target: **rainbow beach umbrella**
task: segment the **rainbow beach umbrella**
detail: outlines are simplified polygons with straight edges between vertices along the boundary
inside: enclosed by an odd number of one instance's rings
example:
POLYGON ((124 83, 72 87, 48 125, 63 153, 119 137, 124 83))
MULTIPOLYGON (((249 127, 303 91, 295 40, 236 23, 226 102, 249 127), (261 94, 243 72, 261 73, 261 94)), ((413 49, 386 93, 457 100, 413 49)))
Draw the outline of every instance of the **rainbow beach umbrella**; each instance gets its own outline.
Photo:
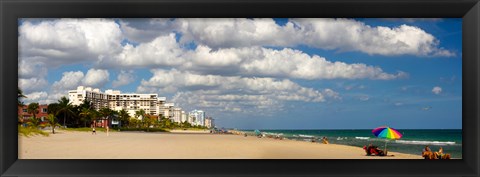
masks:
MULTIPOLYGON (((386 126, 381 126, 383 127, 378 127, 372 130, 372 132, 376 137, 381 138, 390 139, 394 140, 399 139, 403 136, 401 133, 394 129, 386 126)), ((385 143, 385 151, 386 153, 387 144, 387 140, 385 143)))

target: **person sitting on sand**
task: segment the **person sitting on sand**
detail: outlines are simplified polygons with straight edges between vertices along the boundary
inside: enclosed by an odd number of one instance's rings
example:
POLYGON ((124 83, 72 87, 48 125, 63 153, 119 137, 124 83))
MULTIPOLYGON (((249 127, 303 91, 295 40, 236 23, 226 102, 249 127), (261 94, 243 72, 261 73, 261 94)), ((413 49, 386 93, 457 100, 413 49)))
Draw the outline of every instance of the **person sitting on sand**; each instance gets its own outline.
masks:
POLYGON ((433 156, 435 155, 431 150, 427 144, 424 149, 422 151, 422 157, 424 157, 426 159, 432 159, 436 158, 433 156))
POLYGON ((428 145, 426 146, 425 147, 423 151, 424 152, 431 152, 431 150, 428 145))
POLYGON ((365 151, 367 156, 370 156, 371 154, 371 152, 370 152, 368 147, 365 145, 364 144, 363 148, 365 151))
POLYGON ((378 148, 378 147, 371 144, 368 145, 370 146, 364 146, 364 149, 369 157, 371 155, 378 156, 385 156, 387 155, 387 151, 384 151, 378 148))
POLYGON ((322 139, 322 143, 325 144, 329 144, 327 137, 323 137, 322 139))
POLYGON ((442 156, 444 156, 443 149, 441 146, 437 152, 435 152, 435 156, 436 155, 438 159, 442 159, 442 156))
POLYGON ((423 155, 428 152, 431 152, 431 150, 427 144, 424 149, 422 151, 422 155, 423 155))

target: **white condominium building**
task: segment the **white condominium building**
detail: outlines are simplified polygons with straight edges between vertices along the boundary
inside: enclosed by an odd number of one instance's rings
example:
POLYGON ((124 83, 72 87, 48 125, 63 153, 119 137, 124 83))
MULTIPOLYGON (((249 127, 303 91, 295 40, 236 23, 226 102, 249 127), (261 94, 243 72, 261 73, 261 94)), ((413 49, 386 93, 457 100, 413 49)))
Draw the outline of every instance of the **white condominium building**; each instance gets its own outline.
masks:
POLYGON ((106 90, 104 94, 98 89, 93 89, 90 87, 79 86, 76 90, 70 90, 68 94, 71 105, 78 105, 82 104, 85 99, 92 102, 94 109, 100 110, 99 109, 108 107, 110 109, 118 111, 124 109, 128 112, 131 117, 134 117, 136 111, 141 109, 145 110, 145 113, 152 115, 157 115, 162 114, 163 108, 167 97, 158 97, 158 94, 148 94, 126 93, 122 93, 117 90, 106 90))
POLYGON ((163 111, 162 111, 160 112, 161 116, 165 117, 165 118, 173 120, 174 114, 174 103, 165 103, 162 108, 163 111), (163 112, 163 114, 161 113, 163 112))
POLYGON ((181 111, 181 122, 189 121, 187 119, 187 115, 185 111, 181 111))
POLYGON ((214 123, 214 119, 210 117, 206 117, 208 118, 205 118, 205 125, 207 128, 211 128, 215 126, 214 123))
POLYGON ((175 122, 180 123, 182 118, 182 109, 178 107, 174 107, 173 110, 173 119, 171 119, 175 122))
POLYGON ((189 113, 192 117, 193 115, 194 120, 192 120, 191 124, 196 125, 205 126, 205 112, 202 110, 194 110, 189 113))

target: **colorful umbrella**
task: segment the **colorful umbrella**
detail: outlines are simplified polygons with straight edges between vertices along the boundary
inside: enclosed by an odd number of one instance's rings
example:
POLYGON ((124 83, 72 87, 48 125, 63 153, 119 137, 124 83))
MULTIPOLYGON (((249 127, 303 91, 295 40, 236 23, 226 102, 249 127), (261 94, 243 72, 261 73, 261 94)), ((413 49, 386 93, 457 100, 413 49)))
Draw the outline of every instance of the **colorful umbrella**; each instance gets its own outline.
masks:
MULTIPOLYGON (((395 140, 396 139, 400 139, 402 136, 402 134, 396 130, 392 128, 385 126, 381 126, 383 127, 379 127, 372 130, 372 132, 375 136, 380 138, 391 139, 395 140)), ((387 140, 385 143, 385 151, 386 153, 387 144, 387 140)))

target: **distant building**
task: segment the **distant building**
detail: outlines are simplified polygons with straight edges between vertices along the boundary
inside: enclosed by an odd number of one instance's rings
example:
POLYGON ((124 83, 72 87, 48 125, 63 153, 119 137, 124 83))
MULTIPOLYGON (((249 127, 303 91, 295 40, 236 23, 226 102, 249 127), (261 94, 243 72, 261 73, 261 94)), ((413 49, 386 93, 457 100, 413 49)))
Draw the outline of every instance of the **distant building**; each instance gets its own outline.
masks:
POLYGON ((174 103, 165 103, 163 107, 162 106, 163 112, 163 117, 164 117, 173 121, 174 113, 174 103))
MULTIPOLYGON (((205 112, 201 110, 194 110, 188 113, 187 113, 179 107, 175 107, 175 103, 166 103, 166 97, 158 97, 158 94, 121 93, 119 90, 107 90, 103 93, 97 88, 93 89, 90 87, 78 86, 76 90, 72 90, 68 91, 68 97, 72 105, 80 105, 86 100, 90 101, 94 109, 99 110, 103 108, 108 108, 117 111, 119 111, 123 109, 127 111, 130 117, 135 117, 135 112, 141 109, 145 111, 146 114, 154 116, 158 120, 162 117, 164 117, 178 123, 186 121, 193 125, 198 125, 205 126, 205 112)), ((96 123, 102 126, 105 126, 105 121, 101 121, 96 123)), ((118 125, 118 120, 112 120, 111 124, 118 125)))
MULTIPOLYGON (((28 105, 23 105, 25 106, 18 106, 18 114, 23 120, 27 120, 33 118, 33 114, 28 113, 28 105)), ((38 112, 39 113, 35 114, 36 118, 40 118, 43 122, 44 121, 48 114, 48 105, 44 104, 45 105, 39 105, 38 112)))
POLYGON ((194 110, 189 113, 194 119, 191 123, 194 125, 206 126, 205 125, 205 112, 202 110, 194 110))
POLYGON ((194 115, 189 113, 187 116, 187 122, 191 124, 191 125, 195 125, 195 116, 194 115))
POLYGON ((186 115, 185 111, 182 110, 181 113, 181 121, 182 123, 186 121, 187 121, 187 113, 186 115))
POLYGON ((173 119, 171 119, 175 122, 180 123, 182 118, 182 109, 178 107, 174 107, 173 110, 173 119))
POLYGON ((215 127, 214 123, 214 119, 210 117, 206 117, 208 118, 205 118, 205 125, 207 128, 211 128, 215 127))

